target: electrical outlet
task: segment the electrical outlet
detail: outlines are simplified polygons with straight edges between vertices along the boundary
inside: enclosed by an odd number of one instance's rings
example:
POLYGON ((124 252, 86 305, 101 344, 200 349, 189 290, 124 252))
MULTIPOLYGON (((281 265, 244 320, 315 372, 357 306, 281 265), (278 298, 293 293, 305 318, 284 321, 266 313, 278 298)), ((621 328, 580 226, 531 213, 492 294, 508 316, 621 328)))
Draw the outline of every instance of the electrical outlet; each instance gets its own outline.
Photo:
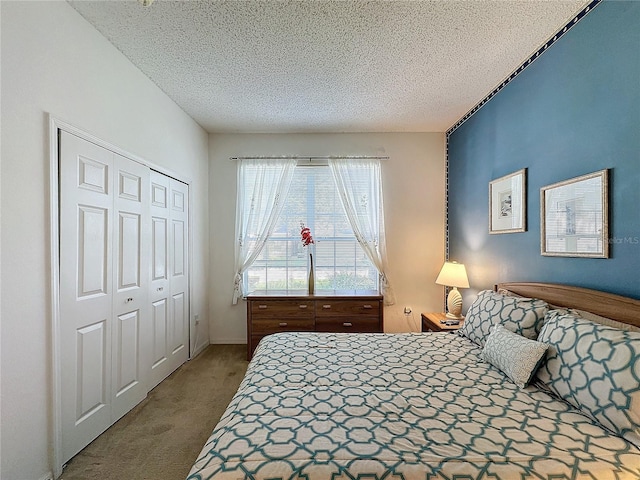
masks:
POLYGON ((412 312, 412 310, 410 306, 405 306, 404 309, 404 314, 406 315, 410 315, 412 312))
POLYGON ((196 326, 198 326, 200 322, 199 317, 199 315, 197 314, 195 315, 194 316, 194 322, 196 326))

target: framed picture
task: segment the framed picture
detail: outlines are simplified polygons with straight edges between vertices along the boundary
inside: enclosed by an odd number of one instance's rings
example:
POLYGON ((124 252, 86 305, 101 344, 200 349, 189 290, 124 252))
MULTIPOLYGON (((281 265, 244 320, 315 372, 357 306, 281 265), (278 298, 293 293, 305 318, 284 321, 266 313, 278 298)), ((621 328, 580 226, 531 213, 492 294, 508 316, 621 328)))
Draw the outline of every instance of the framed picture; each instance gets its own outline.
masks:
POLYGON ((526 168, 489 182, 489 233, 494 234, 522 232, 526 231, 526 168))
POLYGON ((606 169, 541 188, 541 255, 556 256, 607 258, 609 254, 608 241, 608 171, 606 169))

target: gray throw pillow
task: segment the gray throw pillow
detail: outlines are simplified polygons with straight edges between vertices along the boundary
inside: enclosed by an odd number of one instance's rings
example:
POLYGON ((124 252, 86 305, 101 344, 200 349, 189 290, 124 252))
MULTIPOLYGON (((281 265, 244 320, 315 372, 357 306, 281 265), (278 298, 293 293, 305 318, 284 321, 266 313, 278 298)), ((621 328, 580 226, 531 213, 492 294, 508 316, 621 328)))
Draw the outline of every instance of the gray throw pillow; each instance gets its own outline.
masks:
POLYGON ((495 325, 492 332, 488 337, 482 353, 484 359, 499 369, 520 388, 526 387, 534 376, 544 357, 549 345, 523 337, 508 330, 501 325, 495 325))

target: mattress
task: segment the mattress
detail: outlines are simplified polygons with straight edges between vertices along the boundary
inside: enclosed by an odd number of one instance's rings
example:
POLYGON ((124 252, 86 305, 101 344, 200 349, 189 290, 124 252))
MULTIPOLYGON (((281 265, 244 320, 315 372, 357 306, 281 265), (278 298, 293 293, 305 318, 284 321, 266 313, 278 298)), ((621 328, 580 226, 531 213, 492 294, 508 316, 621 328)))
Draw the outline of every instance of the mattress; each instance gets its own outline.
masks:
POLYGON ((242 384, 202 450, 189 475, 189 479, 442 479, 640 479, 640 451, 627 441, 611 433, 563 401, 535 386, 519 388, 497 369, 481 359, 481 348, 466 338, 448 333, 364 334, 280 333, 261 340, 242 384))

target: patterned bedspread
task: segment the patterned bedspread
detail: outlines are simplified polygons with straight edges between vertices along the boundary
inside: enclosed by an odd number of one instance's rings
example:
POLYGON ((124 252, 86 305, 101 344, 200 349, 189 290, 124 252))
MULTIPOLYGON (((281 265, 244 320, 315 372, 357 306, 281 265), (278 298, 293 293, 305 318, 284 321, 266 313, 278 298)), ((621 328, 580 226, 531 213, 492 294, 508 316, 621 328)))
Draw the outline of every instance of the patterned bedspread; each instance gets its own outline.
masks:
POLYGON ((447 333, 403 334, 352 334, 282 333, 266 337, 258 347, 241 386, 193 466, 188 479, 430 479, 640 479, 640 450, 624 440, 610 433, 565 403, 532 386, 520 390, 495 368, 480 359, 480 348, 465 338, 447 333))

